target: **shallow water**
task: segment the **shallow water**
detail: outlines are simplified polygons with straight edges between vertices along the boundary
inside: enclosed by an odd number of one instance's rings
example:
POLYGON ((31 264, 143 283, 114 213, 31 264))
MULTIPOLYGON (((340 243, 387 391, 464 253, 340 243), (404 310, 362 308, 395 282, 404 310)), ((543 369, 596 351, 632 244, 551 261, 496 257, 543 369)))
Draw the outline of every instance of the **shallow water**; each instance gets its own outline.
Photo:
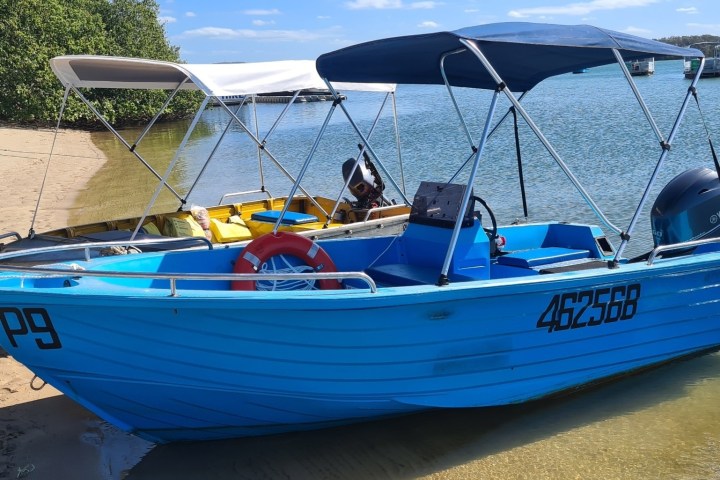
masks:
MULTIPOLYGON (((712 354, 664 367, 574 396, 509 409, 441 411, 329 430, 264 438, 155 447, 131 472, 129 478, 400 478, 629 478, 720 479, 720 354, 712 354)), ((615 66, 607 66, 578 75, 565 75, 544 82, 522 102, 532 117, 611 221, 623 229, 627 226, 662 150, 615 66), (601 107, 595 104, 599 93, 604 98, 601 107)), ((398 96, 405 181, 410 198, 421 179, 448 179, 471 152, 464 132, 447 107, 447 92, 427 87, 399 88, 398 96), (449 127, 449 133, 438 136, 433 131, 449 127)), ((106 133, 97 133, 93 138, 110 159, 80 194, 70 224, 140 214, 159 182, 106 133)), ((187 203, 216 204, 222 193, 252 190, 263 185, 277 196, 286 195, 291 183, 265 159, 262 182, 251 142, 233 126, 187 203)), ((525 125, 520 126, 530 221, 556 219, 600 223, 525 125)), ((488 201, 502 224, 523 216, 511 123, 506 121, 488 143, 474 191, 488 201)), ((626 254, 646 252, 650 243, 650 227, 647 214, 654 198, 666 181, 692 165, 714 166, 698 108, 692 103, 656 186, 652 190, 626 254)), ((327 102, 296 105, 267 146, 294 176, 299 171, 330 106, 327 102)), ((304 184, 311 193, 335 196, 342 186, 340 163, 357 152, 355 138, 338 110, 330 123, 329 132, 318 144, 317 157, 304 184)), ((682 62, 656 62, 656 74, 636 81, 665 139, 690 83, 682 77, 682 62)), ((227 121, 219 108, 206 111, 169 181, 183 199, 227 121)), ((158 125, 137 150, 162 175, 189 122, 158 125)), ((720 79, 701 80, 699 90, 704 119, 712 136, 720 132, 720 79)), ((459 90, 458 97, 477 141, 490 94, 459 90)), ((376 147, 388 171, 402 184, 399 165, 394 156, 392 122, 385 117, 372 137, 386 146, 376 147)), ((349 96, 347 106, 367 131, 379 105, 376 95, 349 96)), ((260 131, 266 131, 284 105, 258 105, 260 131)), ((177 209, 181 201, 164 190, 155 211, 177 209)), ((239 116, 250 122, 252 110, 243 107, 239 116)), ((503 101, 495 119, 508 107, 503 101)), ((140 131, 124 131, 133 139, 140 131)))
POLYGON ((668 366, 568 397, 506 408, 443 410, 321 431, 213 442, 176 444, 157 446, 131 470, 128 479, 183 478, 282 478, 305 479, 321 478, 536 479, 720 479, 720 408, 717 399, 720 394, 720 355, 712 354, 668 366))

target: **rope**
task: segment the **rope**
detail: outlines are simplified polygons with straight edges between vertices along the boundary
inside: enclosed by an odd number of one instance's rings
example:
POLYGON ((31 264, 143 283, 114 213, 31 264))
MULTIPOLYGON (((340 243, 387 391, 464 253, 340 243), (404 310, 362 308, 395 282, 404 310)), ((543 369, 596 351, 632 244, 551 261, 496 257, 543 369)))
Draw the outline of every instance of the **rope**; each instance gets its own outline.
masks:
POLYGON ((16 478, 20 479, 25 477, 35 470, 35 465, 33 464, 28 464, 23 467, 18 467, 18 472, 16 478))
POLYGON ((524 216, 527 222, 528 214, 527 199, 524 180, 523 167, 519 135, 518 120, 517 113, 515 107, 511 105, 510 110, 513 116, 513 121, 515 142, 518 170, 522 201, 524 216))
MULTIPOLYGON (((312 290, 315 286, 315 280, 309 279, 305 280, 268 280, 255 282, 257 291, 280 291, 303 290, 312 290)), ((314 271, 312 267, 305 265, 293 265, 287 261, 284 255, 278 255, 271 258, 261 266, 258 273, 305 273, 314 271)))
POLYGON ((692 88, 692 94, 696 102, 700 116, 702 122, 705 129, 710 148, 718 177, 720 177, 720 164, 712 142, 710 133, 702 111, 700 106, 696 88, 692 88))
POLYGON ((40 378, 36 375, 34 375, 30 383, 30 388, 35 391, 38 391, 45 387, 48 384, 44 380, 40 378), (40 382, 43 382, 38 386, 36 386, 35 383, 36 380, 40 380, 40 382))
POLYGON ((393 238, 388 244, 386 248, 366 267, 368 269, 373 267, 374 265, 392 246, 400 237, 400 235, 397 235, 393 237, 393 238))

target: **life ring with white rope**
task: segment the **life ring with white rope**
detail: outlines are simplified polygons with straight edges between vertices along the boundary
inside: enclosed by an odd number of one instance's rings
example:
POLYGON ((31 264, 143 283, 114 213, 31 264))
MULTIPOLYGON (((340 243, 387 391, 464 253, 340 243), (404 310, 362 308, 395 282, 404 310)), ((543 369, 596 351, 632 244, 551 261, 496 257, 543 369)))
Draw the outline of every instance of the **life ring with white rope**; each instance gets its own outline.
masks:
MULTIPOLYGON (((257 273, 263 264, 274 256, 283 255, 294 256, 317 272, 330 273, 337 272, 336 266, 325 250, 308 238, 289 231, 277 231, 279 232, 265 234, 251 241, 240 253, 234 265, 234 273, 257 273)), ((257 290, 256 280, 239 280, 231 282, 231 289, 236 290, 257 290)), ((316 283, 320 289, 342 289, 341 283, 335 279, 319 279, 316 283)))

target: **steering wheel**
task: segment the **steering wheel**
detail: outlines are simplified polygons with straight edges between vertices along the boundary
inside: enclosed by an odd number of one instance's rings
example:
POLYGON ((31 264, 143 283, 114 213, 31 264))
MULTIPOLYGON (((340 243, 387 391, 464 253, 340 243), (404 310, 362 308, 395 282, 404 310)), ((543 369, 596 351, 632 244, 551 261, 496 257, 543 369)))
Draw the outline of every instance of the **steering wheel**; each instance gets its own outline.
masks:
POLYGON ((496 245, 495 241, 498 237, 498 228, 496 218, 493 212, 485 201, 481 198, 477 196, 472 196, 474 200, 482 205, 489 215, 492 225, 492 229, 483 228, 487 235, 490 241, 491 255, 495 252, 496 245))

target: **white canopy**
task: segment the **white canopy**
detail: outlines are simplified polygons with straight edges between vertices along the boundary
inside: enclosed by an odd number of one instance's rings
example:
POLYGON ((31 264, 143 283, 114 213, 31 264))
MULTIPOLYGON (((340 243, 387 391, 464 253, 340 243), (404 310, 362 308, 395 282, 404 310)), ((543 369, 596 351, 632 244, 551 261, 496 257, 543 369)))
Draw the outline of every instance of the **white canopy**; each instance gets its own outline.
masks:
MULTIPOLYGON (((145 59, 85 55, 58 56, 50 60, 52 70, 65 86, 97 88, 144 89, 175 89, 183 81, 182 89, 200 90, 209 96, 247 95, 313 89, 326 89, 327 87, 318 74, 313 60, 293 60, 249 63, 187 64, 145 59)), ((396 85, 384 84, 332 83, 338 91, 351 90, 393 92, 396 85)))

